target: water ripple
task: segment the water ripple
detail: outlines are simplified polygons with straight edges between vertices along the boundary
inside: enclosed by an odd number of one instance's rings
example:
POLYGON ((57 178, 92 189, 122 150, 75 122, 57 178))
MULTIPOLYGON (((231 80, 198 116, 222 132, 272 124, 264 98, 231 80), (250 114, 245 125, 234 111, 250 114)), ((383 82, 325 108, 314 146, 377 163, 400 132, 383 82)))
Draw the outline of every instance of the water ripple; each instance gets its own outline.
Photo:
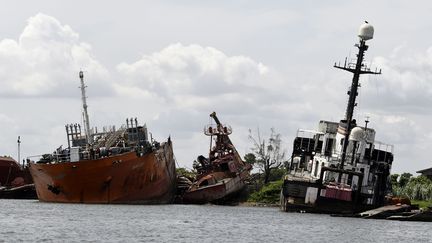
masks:
POLYGON ((193 205, 160 205, 156 206, 136 205, 98 205, 42 203, 37 201, 25 200, 0 200, 0 207, 4 210, 0 215, 0 242, 351 242, 432 242, 431 223, 387 221, 383 220, 368 220, 353 218, 335 218, 324 215, 285 213, 280 212, 275 208, 231 207, 205 205, 201 206, 193 205))

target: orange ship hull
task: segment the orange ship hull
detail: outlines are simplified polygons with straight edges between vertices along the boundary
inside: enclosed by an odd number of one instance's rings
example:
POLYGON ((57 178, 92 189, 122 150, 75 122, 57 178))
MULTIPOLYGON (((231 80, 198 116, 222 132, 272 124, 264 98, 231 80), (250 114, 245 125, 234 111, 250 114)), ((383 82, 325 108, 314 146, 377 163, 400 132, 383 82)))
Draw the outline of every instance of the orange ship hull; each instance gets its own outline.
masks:
POLYGON ((172 202, 175 194, 176 179, 175 168, 175 162, 173 157, 172 144, 168 141, 160 146, 160 148, 140 157, 134 152, 129 152, 121 154, 93 160, 84 160, 76 162, 69 162, 50 164, 30 163, 30 169, 34 182, 39 200, 46 202, 81 203, 110 203, 133 204, 163 204, 172 202))

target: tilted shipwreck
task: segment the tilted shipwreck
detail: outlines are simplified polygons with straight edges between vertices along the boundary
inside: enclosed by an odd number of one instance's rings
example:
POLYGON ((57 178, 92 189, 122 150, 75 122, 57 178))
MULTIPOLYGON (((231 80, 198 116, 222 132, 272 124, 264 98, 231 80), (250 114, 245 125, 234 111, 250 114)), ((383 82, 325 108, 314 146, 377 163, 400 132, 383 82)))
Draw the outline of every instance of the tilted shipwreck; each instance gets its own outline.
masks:
POLYGON ((385 204, 385 197, 391 189, 389 177, 393 159, 393 146, 375 141, 375 130, 368 126, 368 119, 363 127, 358 125, 353 116, 359 84, 359 78, 361 74, 380 74, 382 70, 373 72, 363 61, 364 53, 368 48, 366 41, 372 39, 374 30, 367 22, 360 27, 359 35, 360 41, 356 46, 359 50, 355 64, 345 62, 344 66, 335 64, 337 68, 353 73, 351 88, 348 92, 349 97, 345 117, 341 122, 320 121, 318 131, 304 130, 299 130, 293 144, 293 149, 289 173, 286 175, 281 193, 281 209, 285 211, 296 211, 334 213, 354 213, 381 206, 385 204))
POLYGON ((37 198, 32 178, 29 171, 28 167, 20 164, 11 157, 0 156, 0 198, 15 199, 33 199, 37 198))
POLYGON ((180 178, 179 189, 180 201, 184 203, 202 204, 206 203, 225 204, 230 204, 236 201, 235 198, 238 193, 244 189, 246 185, 246 181, 249 177, 252 166, 244 162, 241 158, 229 137, 232 132, 231 127, 222 125, 217 117, 215 112, 209 115, 215 120, 216 126, 209 125, 204 129, 204 133, 210 137, 210 150, 209 157, 199 156, 194 164, 194 168, 197 172, 196 178, 191 182, 185 178, 180 178), (214 147, 212 144, 214 139, 214 147))
POLYGON ((81 130, 81 126, 76 124, 66 126, 68 146, 64 148, 60 147, 50 154, 45 154, 29 162, 31 174, 33 178, 39 200, 47 202, 86 203, 111 203, 134 204, 160 204, 172 202, 175 196, 176 180, 175 161, 170 137, 165 143, 159 143, 149 138, 146 126, 139 125, 137 119, 126 119, 126 124, 117 129, 113 126, 105 129, 101 132, 90 130, 83 75, 80 71, 84 124, 84 135, 81 130))

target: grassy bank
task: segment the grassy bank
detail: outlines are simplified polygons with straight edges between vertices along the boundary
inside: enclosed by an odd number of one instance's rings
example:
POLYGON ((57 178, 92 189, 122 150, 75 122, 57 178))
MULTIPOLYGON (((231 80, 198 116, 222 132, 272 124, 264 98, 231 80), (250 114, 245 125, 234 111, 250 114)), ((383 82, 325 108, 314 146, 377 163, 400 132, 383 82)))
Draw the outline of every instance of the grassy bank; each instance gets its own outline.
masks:
POLYGON ((282 180, 277 180, 279 181, 275 181, 268 183, 269 184, 263 186, 260 190, 252 193, 251 194, 248 199, 248 202, 254 203, 267 204, 278 204, 279 202, 280 192, 283 182, 282 180))
POLYGON ((419 205, 420 208, 423 208, 432 207, 432 200, 427 201, 425 200, 411 200, 411 204, 414 204, 419 205))

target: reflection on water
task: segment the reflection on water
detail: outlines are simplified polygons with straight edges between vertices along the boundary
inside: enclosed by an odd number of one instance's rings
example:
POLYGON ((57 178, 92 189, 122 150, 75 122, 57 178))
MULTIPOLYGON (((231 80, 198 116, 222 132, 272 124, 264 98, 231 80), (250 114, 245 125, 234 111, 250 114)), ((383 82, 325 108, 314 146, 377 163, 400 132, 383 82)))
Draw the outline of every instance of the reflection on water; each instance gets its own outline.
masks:
POLYGON ((335 218, 325 215, 321 215, 290 213, 282 213, 276 208, 236 207, 205 205, 201 206, 193 205, 159 205, 155 206, 141 205, 96 205, 43 203, 29 200, 0 200, 0 206, 3 210, 0 214, 0 241, 11 242, 21 241, 74 242, 93 241, 113 242, 290 242, 432 242, 432 223, 356 219, 352 218, 335 218))

